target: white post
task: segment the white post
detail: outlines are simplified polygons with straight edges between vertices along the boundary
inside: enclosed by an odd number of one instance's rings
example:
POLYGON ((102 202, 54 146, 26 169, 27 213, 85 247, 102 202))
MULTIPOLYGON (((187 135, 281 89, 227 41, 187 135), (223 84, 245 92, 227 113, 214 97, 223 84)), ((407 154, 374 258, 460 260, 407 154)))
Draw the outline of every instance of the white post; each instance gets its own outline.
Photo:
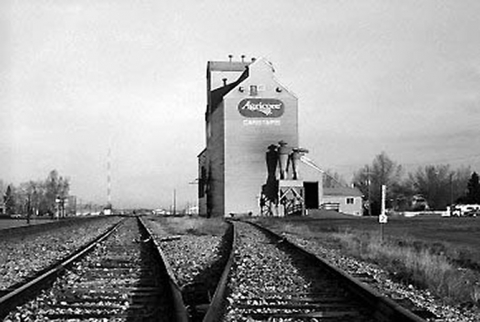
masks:
POLYGON ((379 218, 380 227, 381 239, 383 243, 384 235, 384 224, 386 224, 388 219, 387 219, 385 206, 386 198, 386 185, 382 185, 382 189, 381 194, 382 194, 381 205, 381 212, 379 218))
POLYGON ((382 193, 381 210, 381 215, 385 215, 386 211, 385 209, 386 197, 386 185, 382 185, 382 193))

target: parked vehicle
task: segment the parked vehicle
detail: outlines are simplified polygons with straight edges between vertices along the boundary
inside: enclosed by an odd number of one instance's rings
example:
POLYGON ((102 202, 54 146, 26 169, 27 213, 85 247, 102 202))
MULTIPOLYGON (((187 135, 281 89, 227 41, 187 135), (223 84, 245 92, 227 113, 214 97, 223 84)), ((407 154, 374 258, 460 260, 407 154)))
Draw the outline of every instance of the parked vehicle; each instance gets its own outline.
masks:
POLYGON ((411 210, 416 211, 421 211, 428 210, 430 209, 427 200, 421 195, 415 195, 412 197, 411 204, 411 210))
POLYGON ((461 217, 473 217, 480 216, 480 205, 476 204, 457 204, 451 206, 450 211, 452 216, 461 217))
POLYGON ((480 215, 480 207, 467 207, 466 211, 464 212, 464 216, 473 217, 477 217, 475 216, 480 215))

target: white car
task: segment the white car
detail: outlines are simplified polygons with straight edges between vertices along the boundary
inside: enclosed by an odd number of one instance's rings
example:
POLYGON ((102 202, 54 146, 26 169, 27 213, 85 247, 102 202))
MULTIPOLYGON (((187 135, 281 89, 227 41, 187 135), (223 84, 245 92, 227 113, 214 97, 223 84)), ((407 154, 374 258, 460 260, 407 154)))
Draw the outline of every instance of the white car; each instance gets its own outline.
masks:
POLYGON ((453 216, 459 216, 457 217, 465 216, 476 217, 478 213, 479 215, 480 213, 480 205, 474 204, 457 204, 459 205, 454 205, 451 210, 453 216))

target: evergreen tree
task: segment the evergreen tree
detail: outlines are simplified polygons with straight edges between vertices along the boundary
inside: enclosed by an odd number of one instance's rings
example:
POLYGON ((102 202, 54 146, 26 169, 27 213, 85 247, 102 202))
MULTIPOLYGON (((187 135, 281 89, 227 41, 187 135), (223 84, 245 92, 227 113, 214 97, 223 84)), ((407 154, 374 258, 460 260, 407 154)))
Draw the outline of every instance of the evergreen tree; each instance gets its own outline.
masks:
POLYGON ((480 188, 479 175, 475 172, 474 171, 469 180, 467 186, 467 192, 466 199, 467 203, 472 204, 480 204, 480 188))
POLYGON ((13 215, 15 212, 15 199, 14 194, 10 185, 9 185, 5 193, 4 197, 5 211, 7 215, 13 215))

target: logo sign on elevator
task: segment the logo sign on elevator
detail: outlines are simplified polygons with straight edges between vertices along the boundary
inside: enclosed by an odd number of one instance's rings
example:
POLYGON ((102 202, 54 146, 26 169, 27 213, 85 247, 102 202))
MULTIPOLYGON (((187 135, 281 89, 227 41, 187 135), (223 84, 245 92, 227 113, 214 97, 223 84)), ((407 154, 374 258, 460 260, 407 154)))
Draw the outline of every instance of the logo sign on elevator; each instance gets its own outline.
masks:
POLYGON ((251 98, 247 99, 243 99, 238 105, 238 109, 241 115, 245 117, 252 118, 276 118, 282 116, 284 112, 284 104, 282 101, 275 99, 254 99, 251 98))

